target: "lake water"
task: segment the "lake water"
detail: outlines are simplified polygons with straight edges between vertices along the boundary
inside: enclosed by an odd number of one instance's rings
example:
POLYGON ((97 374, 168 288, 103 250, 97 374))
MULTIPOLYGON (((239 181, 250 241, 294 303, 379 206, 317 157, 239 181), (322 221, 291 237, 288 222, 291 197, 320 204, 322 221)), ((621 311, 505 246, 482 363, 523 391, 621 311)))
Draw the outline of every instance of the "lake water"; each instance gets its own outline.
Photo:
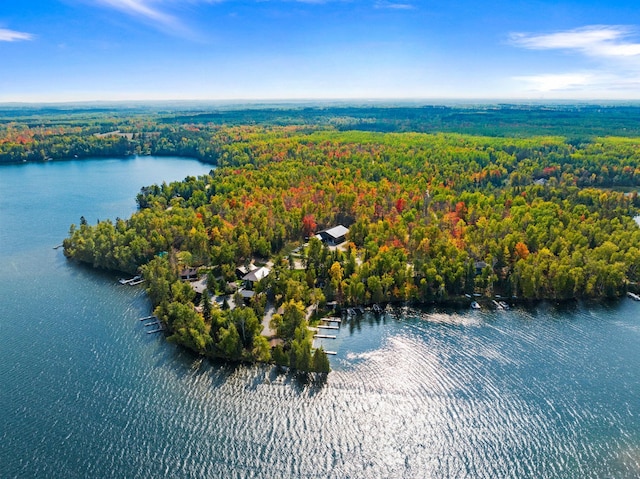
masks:
POLYGON ((333 370, 325 383, 305 382, 266 366, 233 366, 201 360, 167 343, 158 335, 148 335, 137 319, 148 314, 150 306, 140 288, 117 285, 115 276, 69 263, 55 246, 61 242, 72 222, 129 216, 135 209, 134 197, 142 185, 208 172, 209 166, 191 160, 172 158, 140 158, 2 166, 0 175, 0 478, 155 478, 635 478, 640 477, 640 304, 627 299, 602 305, 540 306, 534 310, 516 309, 501 312, 396 310, 377 318, 371 315, 343 325, 336 340, 325 340, 326 347, 339 353, 331 358, 333 370))

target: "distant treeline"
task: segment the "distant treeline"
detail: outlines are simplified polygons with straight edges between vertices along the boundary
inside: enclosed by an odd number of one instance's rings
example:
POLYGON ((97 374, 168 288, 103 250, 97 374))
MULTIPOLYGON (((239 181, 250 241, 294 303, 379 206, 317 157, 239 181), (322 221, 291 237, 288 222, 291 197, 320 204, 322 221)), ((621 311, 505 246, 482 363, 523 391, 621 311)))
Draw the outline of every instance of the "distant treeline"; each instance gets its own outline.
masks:
POLYGON ((187 123, 225 125, 327 125, 343 130, 360 130, 384 132, 452 132, 478 135, 527 137, 543 135, 561 135, 577 140, 606 135, 623 136, 640 136, 640 126, 637 121, 640 114, 640 106, 621 106, 567 105, 549 106, 497 105, 477 107, 423 106, 417 107, 311 107, 292 109, 278 108, 231 110, 182 115, 168 116, 161 122, 177 124, 187 123))
POLYGON ((332 106, 226 109, 186 111, 146 107, 116 108, 88 108, 76 110, 69 108, 0 108, 0 163, 88 157, 140 155, 186 155, 209 162, 216 162, 220 150, 214 135, 221 127, 251 125, 267 128, 273 126, 293 126, 306 128, 308 132, 326 129, 342 131, 355 130, 377 132, 449 132, 496 137, 563 136, 571 146, 583 146, 603 136, 640 137, 640 106, 557 105, 553 106, 496 105, 476 107, 424 106, 354 107, 332 106))

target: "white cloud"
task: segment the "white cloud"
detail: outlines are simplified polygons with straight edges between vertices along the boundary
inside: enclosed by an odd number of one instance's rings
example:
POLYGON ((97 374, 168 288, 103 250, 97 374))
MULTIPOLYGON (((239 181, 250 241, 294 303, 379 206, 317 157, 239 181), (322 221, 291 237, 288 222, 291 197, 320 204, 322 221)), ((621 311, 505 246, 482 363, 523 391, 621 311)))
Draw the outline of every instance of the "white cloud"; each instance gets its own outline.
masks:
POLYGON ((142 17, 169 26, 173 25, 178 20, 173 16, 163 12, 157 8, 154 8, 148 0, 99 0, 100 3, 109 7, 116 9, 133 16, 142 17))
POLYGON ((380 9, 384 9, 407 10, 411 10, 415 9, 414 5, 407 3, 397 3, 389 1, 377 1, 375 4, 375 8, 380 9))
POLYGON ((624 26, 617 26, 595 25, 564 31, 546 34, 512 33, 510 39, 512 44, 528 49, 537 50, 574 50, 586 55, 596 57, 627 57, 640 56, 640 43, 629 41, 633 34, 633 30, 624 26))
POLYGON ((543 34, 515 33, 510 35, 510 44, 529 50, 559 50, 588 60, 588 64, 581 71, 565 72, 549 72, 513 77, 514 80, 525 83, 531 90, 541 92, 580 92, 586 94, 593 92, 603 95, 614 92, 618 95, 624 92, 633 97, 638 97, 637 87, 640 81, 640 44, 633 39, 635 31, 631 27, 616 25, 593 25, 569 30, 543 34))
POLYGON ((522 81, 529 84, 529 88, 535 91, 542 92, 547 92, 561 90, 573 90, 595 84, 599 83, 596 75, 589 73, 563 73, 559 74, 544 74, 514 77, 515 80, 522 81))
POLYGON ((187 26, 179 16, 179 12, 190 6, 203 4, 210 5, 214 5, 223 3, 227 0, 79 0, 92 5, 98 4, 118 11, 152 25, 156 29, 168 34, 198 41, 202 40, 201 35, 187 26))
POLYGON ((19 41, 32 40, 35 36, 29 33, 21 32, 16 31, 2 28, 0 28, 0 41, 10 42, 19 41))

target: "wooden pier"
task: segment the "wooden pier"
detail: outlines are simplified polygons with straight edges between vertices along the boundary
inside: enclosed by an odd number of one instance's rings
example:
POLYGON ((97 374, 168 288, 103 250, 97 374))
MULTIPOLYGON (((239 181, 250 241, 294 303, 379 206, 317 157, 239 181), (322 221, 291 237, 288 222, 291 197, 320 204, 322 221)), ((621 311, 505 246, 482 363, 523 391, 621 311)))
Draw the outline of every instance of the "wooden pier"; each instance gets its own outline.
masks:
POLYGON ((340 328, 339 326, 327 325, 320 325, 319 324, 318 329, 339 330, 340 328))
POLYGON ((331 351, 327 350, 324 352, 328 355, 337 355, 337 352, 335 351, 331 351))
POLYGON ((329 317, 325 318, 322 318, 321 321, 330 322, 341 323, 342 321, 342 319, 337 317, 329 317))
POLYGON ((140 318, 139 317, 139 321, 143 321, 153 319, 157 320, 158 318, 153 315, 152 315, 144 317, 140 318))
POLYGON ((157 320, 155 321, 154 321, 147 323, 144 324, 145 327, 150 326, 159 325, 161 321, 157 320))
MULTIPOLYGON (((324 350, 325 354, 330 355, 337 355, 337 352, 335 351, 324 350)), ((315 349, 312 349, 311 351, 312 355, 315 351, 315 349)))
POLYGON ((163 328, 161 327, 153 330, 147 331, 147 334, 152 334, 157 333, 163 331, 163 328))
POLYGON ((316 334, 315 333, 314 338, 321 339, 335 339, 338 337, 335 335, 328 335, 320 334, 316 334))

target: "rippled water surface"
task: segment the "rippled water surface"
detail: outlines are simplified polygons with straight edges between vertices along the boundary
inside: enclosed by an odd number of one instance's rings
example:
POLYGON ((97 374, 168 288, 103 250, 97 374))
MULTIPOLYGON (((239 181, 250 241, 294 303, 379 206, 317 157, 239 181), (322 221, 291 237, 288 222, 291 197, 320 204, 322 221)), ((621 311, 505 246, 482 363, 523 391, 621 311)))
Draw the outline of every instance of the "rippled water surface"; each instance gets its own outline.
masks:
POLYGON ((179 477, 334 478, 604 478, 638 478, 640 469, 640 304, 628 300, 602 305, 541 305, 533 310, 517 309, 500 312, 397 309, 376 317, 370 314, 343 325, 336 340, 324 340, 326 347, 339 353, 331 358, 333 370, 325 383, 301 380, 266 366, 233 366, 202 361, 165 342, 161 336, 146 334, 138 318, 149 313, 149 304, 139 289, 117 285, 114 276, 68 263, 54 246, 60 243, 71 222, 128 216, 136 208, 133 198, 141 185, 207 172, 209 167, 190 160, 140 158, 0 167, 0 477, 121 478, 179 477))

